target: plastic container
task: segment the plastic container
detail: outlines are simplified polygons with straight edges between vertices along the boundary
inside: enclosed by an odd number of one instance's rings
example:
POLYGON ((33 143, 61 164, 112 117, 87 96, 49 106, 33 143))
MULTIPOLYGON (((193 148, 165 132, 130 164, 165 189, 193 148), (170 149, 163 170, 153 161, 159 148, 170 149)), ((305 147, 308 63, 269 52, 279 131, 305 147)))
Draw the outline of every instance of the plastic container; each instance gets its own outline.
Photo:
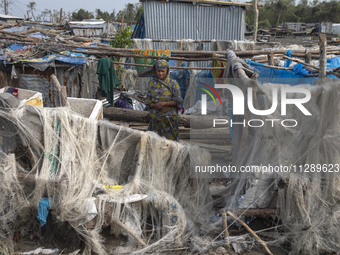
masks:
POLYGON ((4 93, 10 89, 15 89, 19 90, 17 92, 16 98, 21 101, 21 104, 23 104, 35 106, 42 108, 43 108, 43 100, 42 95, 40 92, 29 90, 18 88, 9 87, 5 87, 1 89, 0 88, 0 93, 4 93))

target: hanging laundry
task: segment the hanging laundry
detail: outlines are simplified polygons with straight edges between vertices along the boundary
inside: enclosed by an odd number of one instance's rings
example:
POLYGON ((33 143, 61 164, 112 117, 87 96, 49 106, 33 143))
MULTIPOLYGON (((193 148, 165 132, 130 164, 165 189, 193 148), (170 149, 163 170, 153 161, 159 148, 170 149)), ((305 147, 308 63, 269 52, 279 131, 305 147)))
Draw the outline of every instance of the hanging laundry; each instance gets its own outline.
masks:
MULTIPOLYGON (((139 77, 149 77, 153 74, 152 71, 152 66, 158 59, 144 58, 133 57, 136 64, 152 65, 148 67, 136 66, 136 69, 139 77)), ((154 50, 149 49, 145 50, 139 49, 133 49, 133 53, 137 55, 143 55, 154 56, 163 57, 168 61, 167 57, 171 57, 171 51, 167 50, 158 50, 152 49, 154 50)))
MULTIPOLYGON (((219 70, 211 70, 212 75, 214 78, 215 84, 219 84, 224 83, 223 80, 224 70, 226 69, 221 69, 219 70)), ((227 61, 221 61, 213 60, 212 63, 212 67, 223 67, 225 68, 227 65, 227 61)))
POLYGON ((102 58, 98 60, 97 73, 98 75, 99 85, 101 89, 101 96, 106 98, 109 103, 113 106, 114 106, 114 101, 113 97, 114 93, 114 89, 119 85, 119 81, 114 66, 113 60, 108 58, 102 58))

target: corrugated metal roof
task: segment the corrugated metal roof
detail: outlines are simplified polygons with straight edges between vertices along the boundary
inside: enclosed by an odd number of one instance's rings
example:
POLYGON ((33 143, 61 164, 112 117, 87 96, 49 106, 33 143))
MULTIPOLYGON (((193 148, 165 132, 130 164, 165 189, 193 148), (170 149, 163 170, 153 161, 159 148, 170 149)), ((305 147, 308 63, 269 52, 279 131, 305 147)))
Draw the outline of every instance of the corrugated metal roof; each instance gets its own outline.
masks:
POLYGON ((107 21, 99 20, 97 21, 69 21, 68 23, 71 27, 75 26, 79 27, 80 26, 92 27, 94 26, 98 27, 102 27, 106 22, 107 21))
POLYGON ((143 2, 145 20, 146 38, 157 39, 169 39, 178 40, 183 39, 206 40, 244 40, 245 15, 245 11, 244 7, 238 6, 207 6, 204 4, 198 3, 194 5, 191 3, 184 3, 174 2, 166 3, 155 1, 143 2))
POLYGON ((68 25, 75 35, 80 36, 86 37, 97 36, 101 36, 105 35, 110 36, 114 36, 116 32, 116 29, 114 24, 112 23, 108 23, 104 21, 99 21, 97 22, 68 22, 68 25))

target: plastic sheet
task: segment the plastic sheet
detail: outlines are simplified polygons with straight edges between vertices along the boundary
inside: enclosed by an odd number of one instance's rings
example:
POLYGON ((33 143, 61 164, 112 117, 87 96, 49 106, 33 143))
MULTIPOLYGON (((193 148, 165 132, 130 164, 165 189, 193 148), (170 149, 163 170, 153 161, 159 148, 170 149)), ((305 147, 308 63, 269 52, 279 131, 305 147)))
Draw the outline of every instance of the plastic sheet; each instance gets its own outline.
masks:
POLYGON ((44 226, 46 224, 48 215, 49 214, 49 210, 48 209, 50 205, 49 204, 49 198, 45 198, 41 199, 37 208, 38 212, 37 218, 39 221, 41 226, 44 226))

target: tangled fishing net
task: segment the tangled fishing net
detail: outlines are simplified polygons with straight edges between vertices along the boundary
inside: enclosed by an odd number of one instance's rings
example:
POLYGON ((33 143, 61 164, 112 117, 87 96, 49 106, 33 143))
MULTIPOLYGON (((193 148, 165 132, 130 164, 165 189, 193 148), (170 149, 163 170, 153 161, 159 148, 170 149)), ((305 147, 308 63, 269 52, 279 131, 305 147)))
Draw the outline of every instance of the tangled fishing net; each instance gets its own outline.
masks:
MULTIPOLYGON (((340 223, 339 179, 340 147, 339 82, 331 79, 324 80, 312 86, 308 85, 297 85, 296 88, 303 88, 311 92, 311 99, 302 105, 312 114, 308 117, 294 105, 287 105, 287 115, 281 116, 281 94, 284 88, 289 88, 289 85, 279 84, 259 84, 254 80, 235 79, 229 83, 236 84, 244 91, 250 86, 255 90, 253 102, 256 109, 270 109, 273 102, 274 89, 278 91, 278 106, 272 114, 265 116, 256 116, 251 113, 245 103, 245 116, 238 116, 237 121, 256 119, 261 119, 266 123, 261 127, 253 128, 248 125, 234 128, 233 144, 238 144, 233 149, 233 162, 238 168, 242 166, 255 166, 260 167, 269 166, 286 166, 289 170, 285 172, 236 174, 226 199, 226 208, 265 208, 272 207, 279 209, 278 217, 282 222, 282 230, 272 234, 272 239, 267 242, 273 245, 281 246, 289 244, 291 254, 315 254, 340 252, 340 236, 339 231, 340 223), (294 128, 292 122, 285 122, 286 128, 281 122, 286 119, 294 120, 298 123, 294 128), (255 189, 249 189, 249 192, 245 191, 245 187, 249 188, 249 183, 254 184, 255 189), (266 122, 265 119, 276 119, 274 122, 266 122), (242 196, 243 201, 239 201, 242 196)), ((288 93, 288 98, 305 98, 302 93, 288 93)))
POLYGON ((108 123, 81 117, 66 108, 38 108, 26 105, 16 108, 8 108, 7 100, 0 111, 2 150, 0 165, 0 176, 4 181, 0 186, 2 194, 0 201, 1 253, 8 254, 13 253, 13 233, 20 230, 20 236, 24 236, 39 223, 36 219, 38 202, 45 197, 49 200, 49 207, 57 221, 70 223, 86 244, 85 252, 90 249, 99 254, 110 252, 103 246, 103 238, 100 233, 104 227, 110 227, 110 233, 116 236, 123 235, 129 238, 128 246, 129 252, 141 253, 163 247, 179 247, 193 235, 199 227, 206 224, 211 200, 206 179, 190 178, 190 164, 196 161, 203 164, 209 161, 211 155, 198 147, 173 142, 162 138, 151 132, 141 132, 108 123))

